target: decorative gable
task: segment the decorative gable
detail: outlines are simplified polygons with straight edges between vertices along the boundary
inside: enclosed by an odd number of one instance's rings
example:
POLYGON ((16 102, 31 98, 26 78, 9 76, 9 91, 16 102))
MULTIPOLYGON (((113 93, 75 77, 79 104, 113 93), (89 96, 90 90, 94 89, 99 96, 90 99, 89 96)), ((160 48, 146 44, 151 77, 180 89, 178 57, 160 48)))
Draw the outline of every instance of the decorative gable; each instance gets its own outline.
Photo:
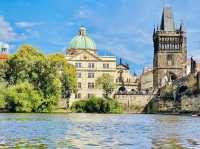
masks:
POLYGON ((94 54, 89 52, 90 51, 82 50, 81 52, 77 53, 77 54, 70 57, 69 60, 74 61, 78 60, 76 61, 80 60, 83 61, 81 60, 90 61, 101 61, 101 60, 98 56, 94 54))

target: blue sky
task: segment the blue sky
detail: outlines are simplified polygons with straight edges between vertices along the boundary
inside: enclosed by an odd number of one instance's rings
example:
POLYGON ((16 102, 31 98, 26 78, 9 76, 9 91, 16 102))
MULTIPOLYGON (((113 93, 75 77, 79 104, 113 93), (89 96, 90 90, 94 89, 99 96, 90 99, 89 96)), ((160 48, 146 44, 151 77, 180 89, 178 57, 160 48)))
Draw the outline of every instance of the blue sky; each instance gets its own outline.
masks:
POLYGON ((73 36, 77 34, 80 26, 83 25, 87 28, 87 34, 95 41, 100 55, 112 54, 122 58, 124 62, 129 63, 131 70, 140 73, 145 66, 152 66, 153 52, 152 34, 154 25, 160 24, 161 15, 164 4, 166 5, 170 5, 173 9, 176 25, 179 26, 182 19, 186 27, 188 38, 188 56, 200 56, 200 0, 164 0, 139 0, 0 0, 0 40, 10 44, 10 53, 14 53, 21 44, 31 44, 46 53, 64 52, 73 36))

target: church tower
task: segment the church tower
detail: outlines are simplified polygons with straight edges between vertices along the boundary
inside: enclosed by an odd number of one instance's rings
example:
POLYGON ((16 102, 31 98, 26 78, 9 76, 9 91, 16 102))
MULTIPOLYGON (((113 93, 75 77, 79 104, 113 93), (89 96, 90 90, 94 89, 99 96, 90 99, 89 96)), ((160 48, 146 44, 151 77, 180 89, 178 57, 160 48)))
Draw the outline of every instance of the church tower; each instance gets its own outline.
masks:
POLYGON ((187 42, 186 33, 184 29, 183 23, 181 23, 180 27, 176 29, 173 16, 172 9, 169 7, 165 7, 163 10, 160 27, 154 28, 153 36, 154 48, 153 72, 153 84, 154 88, 159 88, 165 85, 169 82, 182 77, 186 75, 187 59, 187 42))

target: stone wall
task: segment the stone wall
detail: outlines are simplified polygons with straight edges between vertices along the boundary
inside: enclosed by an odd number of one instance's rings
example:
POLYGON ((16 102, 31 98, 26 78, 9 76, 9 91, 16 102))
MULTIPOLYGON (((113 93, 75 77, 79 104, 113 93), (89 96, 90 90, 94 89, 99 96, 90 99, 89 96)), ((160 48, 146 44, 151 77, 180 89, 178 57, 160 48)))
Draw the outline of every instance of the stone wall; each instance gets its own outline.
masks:
POLYGON ((146 112, 149 113, 200 113, 200 96, 196 97, 193 97, 183 96, 180 100, 179 102, 172 99, 164 98, 160 98, 156 97, 150 101, 146 109, 146 112))
POLYGON ((183 96, 181 102, 181 111, 186 112, 200 112, 200 96, 195 97, 191 97, 183 96))
POLYGON ((151 99, 152 95, 114 95, 115 100, 117 100, 121 105, 123 109, 126 113, 144 113, 145 111, 146 106, 147 106, 151 99))

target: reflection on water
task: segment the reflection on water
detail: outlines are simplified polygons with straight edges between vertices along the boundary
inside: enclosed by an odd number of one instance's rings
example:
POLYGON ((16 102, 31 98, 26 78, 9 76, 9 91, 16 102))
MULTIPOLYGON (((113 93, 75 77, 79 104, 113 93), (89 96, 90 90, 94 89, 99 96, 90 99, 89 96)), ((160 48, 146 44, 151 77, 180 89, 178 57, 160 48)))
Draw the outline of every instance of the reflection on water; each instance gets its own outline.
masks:
POLYGON ((0 148, 38 148, 43 149, 47 148, 72 149, 103 149, 101 148, 110 149, 200 149, 200 118, 196 117, 156 115, 115 115, 81 114, 0 114, 0 148))

